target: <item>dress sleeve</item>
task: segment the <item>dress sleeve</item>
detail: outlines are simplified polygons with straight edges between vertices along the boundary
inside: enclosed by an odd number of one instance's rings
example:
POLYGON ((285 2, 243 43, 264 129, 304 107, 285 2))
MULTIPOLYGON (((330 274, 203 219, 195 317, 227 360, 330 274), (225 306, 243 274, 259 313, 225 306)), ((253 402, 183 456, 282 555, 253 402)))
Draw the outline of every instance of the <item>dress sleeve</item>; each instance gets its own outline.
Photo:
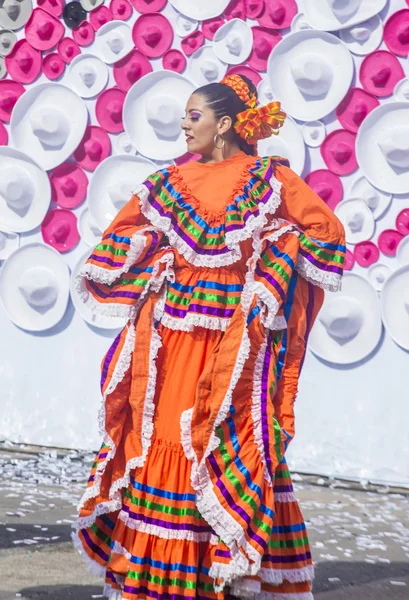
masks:
POLYGON ((307 347, 308 337, 316 318, 323 303, 325 293, 323 289, 312 284, 296 274, 290 286, 290 292, 288 300, 284 308, 287 320, 287 326, 274 341, 277 360, 277 387, 273 397, 274 415, 281 430, 281 447, 279 453, 282 458, 295 433, 295 418, 294 407, 298 392, 298 385, 307 347))
POLYGON ((167 238, 161 231, 150 223, 140 210, 139 198, 135 193, 103 233, 100 241, 94 248, 82 267, 76 282, 78 291, 83 302, 89 306, 92 310, 104 315, 122 317, 130 317, 134 316, 142 298, 152 283, 162 277, 172 258, 167 238))
POLYGON ((299 232, 299 248, 296 265, 297 271, 308 281, 328 291, 340 291, 346 250, 345 241, 345 230, 340 220, 319 196, 294 172, 287 166, 279 164, 275 167, 274 175, 281 184, 281 202, 278 212, 278 216, 291 223, 295 224, 299 232))

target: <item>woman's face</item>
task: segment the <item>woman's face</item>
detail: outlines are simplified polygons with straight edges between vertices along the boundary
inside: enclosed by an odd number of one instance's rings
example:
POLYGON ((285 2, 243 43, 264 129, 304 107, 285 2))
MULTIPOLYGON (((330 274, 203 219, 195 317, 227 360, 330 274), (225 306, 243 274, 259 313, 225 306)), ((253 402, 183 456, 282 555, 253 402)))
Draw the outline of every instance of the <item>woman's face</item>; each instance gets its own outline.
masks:
MULTIPOLYGON (((210 155, 215 149, 214 138, 216 134, 222 135, 231 127, 231 121, 230 117, 226 116, 216 121, 213 111, 206 104, 205 98, 199 94, 192 94, 190 97, 186 106, 186 113, 181 126, 185 133, 187 144, 187 151, 203 155, 210 155)), ((220 140, 215 142, 220 146, 220 140)))

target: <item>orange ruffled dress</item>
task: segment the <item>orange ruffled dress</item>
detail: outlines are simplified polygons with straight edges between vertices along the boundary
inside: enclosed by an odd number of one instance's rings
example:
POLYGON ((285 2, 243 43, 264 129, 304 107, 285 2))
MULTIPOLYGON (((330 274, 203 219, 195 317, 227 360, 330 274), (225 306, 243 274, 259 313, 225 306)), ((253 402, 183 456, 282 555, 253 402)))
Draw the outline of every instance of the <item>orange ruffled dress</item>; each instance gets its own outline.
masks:
POLYGON ((242 152, 214 164, 191 163, 158 170, 138 186, 129 202, 117 215, 84 265, 78 285, 83 301, 102 313, 127 317, 127 323, 112 344, 101 363, 102 406, 99 414, 102 442, 94 462, 74 527, 73 540, 94 574, 105 576, 104 594, 112 600, 146 598, 177 600, 196 598, 221 599, 235 597, 312 600, 313 567, 305 523, 294 493, 284 453, 294 434, 294 403, 309 332, 323 300, 324 290, 340 290, 346 240, 342 224, 315 193, 289 167, 285 160, 274 157, 251 157, 242 152))

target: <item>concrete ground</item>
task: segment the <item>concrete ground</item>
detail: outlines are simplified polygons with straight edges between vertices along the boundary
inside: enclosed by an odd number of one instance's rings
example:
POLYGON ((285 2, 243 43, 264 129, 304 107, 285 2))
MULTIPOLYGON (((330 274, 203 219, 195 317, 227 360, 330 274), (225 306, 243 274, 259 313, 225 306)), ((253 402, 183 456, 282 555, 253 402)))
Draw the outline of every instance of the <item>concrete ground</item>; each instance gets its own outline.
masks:
MULTIPOLYGON (((83 600, 102 597, 103 582, 90 575, 78 552, 73 548, 70 538, 70 525, 76 515, 76 505, 84 488, 93 456, 89 453, 15 445, 10 443, 0 443, 0 600, 11 600, 16 598, 42 600, 83 600)), ((409 490, 393 490, 379 486, 368 486, 364 489, 356 484, 316 477, 293 474, 296 491, 307 525, 316 569, 313 597, 317 600, 409 600, 409 490)))

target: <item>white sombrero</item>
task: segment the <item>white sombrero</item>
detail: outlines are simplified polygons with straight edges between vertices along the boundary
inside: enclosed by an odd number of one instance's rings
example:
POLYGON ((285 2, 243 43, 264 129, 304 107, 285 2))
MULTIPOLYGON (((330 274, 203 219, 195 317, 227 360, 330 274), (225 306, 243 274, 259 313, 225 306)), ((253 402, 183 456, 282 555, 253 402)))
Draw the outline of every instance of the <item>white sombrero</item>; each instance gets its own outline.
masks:
POLYGON ((219 16, 229 4, 230 0, 209 0, 193 2, 190 0, 169 0, 170 4, 181 13, 186 16, 196 20, 201 21, 219 16))
MULTIPOLYGON (((125 325, 126 319, 118 317, 107 316, 94 312, 81 298, 77 288, 77 278, 80 274, 80 271, 85 262, 90 257, 90 252, 88 248, 85 253, 80 258, 76 264, 71 274, 70 287, 71 298, 75 308, 84 320, 91 325, 99 328, 108 329, 116 329, 121 328, 125 325)), ((81 291, 82 299, 87 293, 87 291, 84 284, 81 291)))
POLYGON ((389 277, 391 275, 392 271, 390 267, 384 264, 380 263, 376 263, 369 267, 368 272, 368 279, 375 289, 377 291, 381 291, 385 283, 389 277))
POLYGON ((0 27, 5 29, 16 30, 20 29, 27 22, 33 11, 33 5, 31 0, 23 0, 19 1, 15 0, 9 2, 1 2, 0 9, 0 27))
POLYGON ((302 30, 311 29, 311 27, 306 18, 304 13, 297 13, 294 17, 291 23, 291 31, 294 32, 300 31, 302 30))
POLYGON ((234 18, 222 25, 216 32, 213 39, 213 45, 214 51, 218 58, 227 64, 234 65, 244 62, 251 54, 253 43, 253 34, 249 25, 244 21, 240 19, 234 18))
POLYGON ((405 77, 405 78, 400 80, 396 85, 393 92, 394 98, 396 101, 401 102, 409 102, 409 77, 405 77))
POLYGON ((137 151, 133 143, 128 134, 124 132, 116 136, 114 142, 114 153, 119 155, 123 154, 136 155, 137 151))
POLYGON ((387 0, 319 0, 304 0, 304 11, 307 19, 311 26, 315 29, 327 31, 334 31, 347 28, 362 22, 376 15, 385 7, 387 0))
POLYGON ((186 103, 196 87, 187 78, 175 72, 169 71, 154 71, 144 76, 135 83, 128 92, 123 106, 123 120, 125 132, 129 135, 138 152, 146 156, 160 160, 166 160, 176 158, 186 152, 186 145, 184 132, 181 128, 181 121, 185 113, 186 103))
POLYGON ((392 199, 392 195, 381 191, 373 186, 371 184, 363 175, 353 183, 348 192, 347 199, 358 199, 364 201, 371 210, 376 220, 383 216, 383 215, 390 206, 392 199))
POLYGON ((326 137, 326 129, 325 125, 322 121, 316 120, 314 121, 310 121, 303 124, 301 129, 304 140, 306 144, 310 147, 317 147, 321 145, 326 137))
POLYGON ((258 101, 260 105, 268 104, 274 100, 274 96, 272 91, 270 82, 267 77, 263 77, 259 83, 257 87, 257 93, 258 101))
POLYGON ((409 236, 405 236, 399 243, 397 248, 396 255, 398 262, 401 266, 408 265, 409 265, 409 236))
POLYGON ((345 229, 347 243, 354 244, 368 240, 373 236, 375 229, 375 220, 372 211, 364 201, 359 199, 351 198, 340 202, 334 209, 335 214, 341 221, 345 229))
POLYGON ((356 154, 358 163, 367 179, 376 187, 386 192, 394 194, 409 193, 409 102, 390 102, 382 105, 372 110, 362 123, 358 131, 356 143, 356 154))
POLYGON ((409 351, 409 265, 405 265, 390 275, 383 288, 381 294, 382 319, 387 331, 397 345, 409 351))
POLYGON ((290 161, 291 169, 300 175, 304 169, 306 150, 303 137, 300 129, 293 119, 287 116, 283 125, 280 129, 278 134, 262 140, 258 142, 258 154, 261 156, 281 156, 286 158, 290 161))
POLYGON ((274 96, 280 99, 283 110, 295 118, 302 121, 318 120, 325 116, 337 107, 347 92, 351 83, 354 69, 352 56, 344 44, 336 37, 329 33, 312 30, 303 30, 284 37, 273 49, 268 60, 267 72, 274 96))
POLYGON ((134 43, 132 37, 132 31, 129 25, 121 21, 114 20, 104 24, 96 33, 95 40, 95 46, 97 50, 97 54, 101 57, 104 62, 108 64, 113 64, 125 57, 134 47, 134 43))
POLYGON ((88 111, 85 103, 78 95, 69 88, 58 83, 44 83, 33 86, 20 96, 16 103, 12 112, 10 124, 11 144, 20 150, 25 152, 34 158, 43 169, 49 170, 54 168, 66 160, 77 147, 83 137, 87 125, 88 111))
POLYGON ((78 219, 78 228, 80 235, 82 239, 87 245, 91 247, 96 245, 100 240, 102 236, 102 231, 95 222, 90 213, 89 209, 85 208, 81 213, 78 219))
POLYGON ((0 298, 5 311, 10 319, 18 326, 28 331, 41 331, 49 329, 58 323, 64 316, 69 301, 69 268, 59 253, 50 246, 40 243, 32 243, 20 247, 11 254, 4 263, 0 275, 0 298))
POLYGON ((31 158, 22 152, 8 146, 2 146, 0 150, 0 228, 15 232, 23 232, 30 231, 40 225, 46 215, 51 199, 51 187, 49 179, 44 170, 31 158))
POLYGON ((174 22, 174 29, 177 35, 182 38, 188 35, 197 29, 199 24, 197 20, 188 17, 183 14, 178 13, 174 22))
POLYGON ((383 35, 383 26, 381 18, 377 15, 368 20, 349 28, 344 29, 340 31, 340 38, 352 53, 358 55, 366 55, 372 52, 378 48, 382 41, 383 35))
POLYGON ((109 157, 102 162, 98 166, 88 188, 88 204, 91 216, 94 222, 101 231, 105 230, 112 221, 118 212, 130 199, 135 188, 152 173, 156 170, 155 165, 148 159, 139 156, 123 155, 109 157))
POLYGON ((69 66, 67 72, 67 82, 73 91, 83 98, 90 98, 95 96, 101 92, 105 87, 108 81, 109 73, 107 65, 98 57, 92 54, 85 53, 75 56, 69 66))
POLYGON ((186 73, 186 77, 199 87, 200 86, 213 82, 219 82, 224 76, 228 66, 217 57, 212 47, 207 45, 201 47, 190 56, 186 73))
POLYGON ((381 338, 382 332, 382 324, 380 304, 377 292, 367 280, 353 273, 344 273, 342 290, 325 296, 324 303, 311 331, 309 338, 309 347, 314 354, 325 361, 337 364, 351 364, 363 360, 375 349, 381 338))
POLYGON ((3 228, 0 232, 0 261, 7 259, 11 253, 15 251, 20 245, 20 237, 17 233, 6 231, 3 228))

